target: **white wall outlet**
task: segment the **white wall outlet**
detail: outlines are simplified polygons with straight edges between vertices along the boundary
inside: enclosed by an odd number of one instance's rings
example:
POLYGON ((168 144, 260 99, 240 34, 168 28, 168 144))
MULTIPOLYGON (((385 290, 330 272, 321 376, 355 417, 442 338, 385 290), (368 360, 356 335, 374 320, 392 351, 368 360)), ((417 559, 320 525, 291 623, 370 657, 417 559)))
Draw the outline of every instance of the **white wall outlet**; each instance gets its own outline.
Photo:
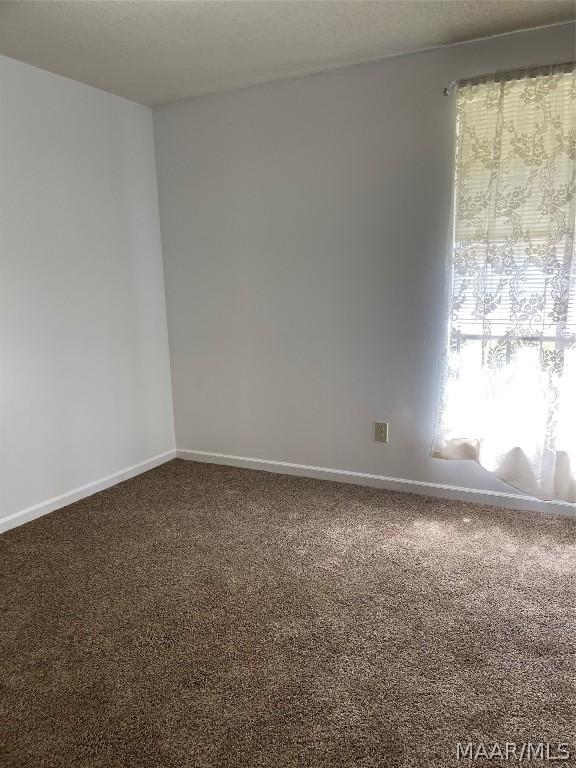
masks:
POLYGON ((374 439, 378 442, 388 443, 389 437, 389 424, 386 422, 375 422, 375 435, 374 439))

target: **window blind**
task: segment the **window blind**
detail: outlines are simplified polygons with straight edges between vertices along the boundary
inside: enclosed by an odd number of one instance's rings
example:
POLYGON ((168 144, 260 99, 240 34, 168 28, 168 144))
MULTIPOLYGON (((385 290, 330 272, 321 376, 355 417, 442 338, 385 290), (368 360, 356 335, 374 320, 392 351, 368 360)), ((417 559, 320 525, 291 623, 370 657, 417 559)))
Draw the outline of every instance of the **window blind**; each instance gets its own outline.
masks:
POLYGON ((530 71, 519 76, 503 75, 493 81, 473 80, 460 84, 457 97, 457 146, 454 229, 453 331, 464 335, 489 333, 495 336, 512 335, 524 338, 552 337, 573 343, 576 332, 576 280, 573 272, 575 197, 574 161, 576 154, 575 80, 573 66, 565 65, 549 70, 530 71))
POLYGON ((576 262, 573 243, 576 220, 576 72, 573 64, 515 73, 507 73, 460 82, 457 94, 457 133, 454 194, 453 245, 450 255, 451 274, 448 340, 443 366, 433 456, 444 458, 472 458, 505 481, 534 496, 576 502, 576 262))

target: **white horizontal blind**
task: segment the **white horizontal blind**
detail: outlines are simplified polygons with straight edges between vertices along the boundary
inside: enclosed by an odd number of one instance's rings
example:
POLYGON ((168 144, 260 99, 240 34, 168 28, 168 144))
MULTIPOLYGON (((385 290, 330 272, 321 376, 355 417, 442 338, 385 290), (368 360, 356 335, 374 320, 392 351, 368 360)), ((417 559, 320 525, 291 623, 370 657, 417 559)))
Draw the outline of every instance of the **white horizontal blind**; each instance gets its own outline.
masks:
POLYGON ((456 169, 452 333, 456 343, 463 341, 459 336, 480 336, 488 342, 506 336, 517 341, 553 339, 561 345, 574 343, 576 338, 576 269, 574 263, 576 123, 576 78, 572 68, 560 67, 526 74, 518 78, 461 84, 458 91, 458 136, 456 169))
POLYGON ((576 75, 573 64, 513 75, 493 76, 460 84, 457 99, 457 141, 449 346, 445 355, 433 455, 442 458, 473 459, 507 482, 535 496, 576 502, 576 261, 574 251, 574 232, 576 220, 576 75))

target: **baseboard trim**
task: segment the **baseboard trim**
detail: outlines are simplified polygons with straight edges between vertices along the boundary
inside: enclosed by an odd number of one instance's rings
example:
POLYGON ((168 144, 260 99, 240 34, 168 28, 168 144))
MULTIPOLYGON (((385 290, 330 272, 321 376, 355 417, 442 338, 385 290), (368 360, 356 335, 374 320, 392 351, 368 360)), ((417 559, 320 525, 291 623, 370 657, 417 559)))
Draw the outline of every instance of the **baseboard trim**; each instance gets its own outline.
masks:
POLYGON ((305 477, 329 480, 437 497, 510 508, 570 516, 576 516, 576 504, 559 501, 544 501, 518 494, 468 488, 338 469, 204 451, 184 449, 173 449, 104 477, 0 519, 0 533, 23 524, 143 473, 177 457, 186 460, 240 467, 305 477))
POLYGON ((0 533, 4 532, 63 507, 136 476, 167 462, 176 457, 176 449, 168 451, 94 481, 30 507, 0 519, 0 533))
POLYGON ((418 494, 502 507, 571 516, 576 516, 576 504, 560 501, 545 501, 518 494, 476 489, 419 481, 366 473, 285 462, 188 449, 176 449, 177 458, 186 460, 240 467, 305 477, 329 480, 418 494))

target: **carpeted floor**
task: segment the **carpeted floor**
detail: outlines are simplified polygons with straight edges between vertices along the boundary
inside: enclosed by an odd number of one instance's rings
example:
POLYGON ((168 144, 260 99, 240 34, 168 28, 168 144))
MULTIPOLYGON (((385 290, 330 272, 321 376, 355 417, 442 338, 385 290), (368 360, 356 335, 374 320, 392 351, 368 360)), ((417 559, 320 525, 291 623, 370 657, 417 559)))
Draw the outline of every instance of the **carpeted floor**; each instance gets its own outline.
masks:
MULTIPOLYGON (((576 741, 576 520, 503 510, 333 483, 176 460, 123 484, 0 536, 1 597, 0 602, 0 765, 4 768, 51 768, 382 767, 447 768, 457 765, 456 742, 571 742, 576 741)), ((534 760, 523 765, 572 765, 576 762, 534 760)), ((474 765, 516 765, 520 763, 478 760, 474 765)))

